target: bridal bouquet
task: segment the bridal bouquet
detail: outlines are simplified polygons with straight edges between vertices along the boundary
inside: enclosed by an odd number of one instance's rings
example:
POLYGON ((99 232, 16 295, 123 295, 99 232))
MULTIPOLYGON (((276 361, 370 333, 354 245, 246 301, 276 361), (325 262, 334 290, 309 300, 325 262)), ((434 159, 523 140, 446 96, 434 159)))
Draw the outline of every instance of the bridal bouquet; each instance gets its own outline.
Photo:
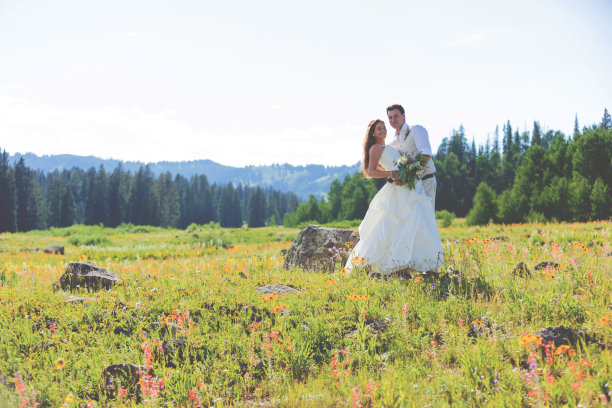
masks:
POLYGON ((421 153, 419 152, 413 155, 407 153, 403 155, 394 162, 398 167, 397 182, 405 186, 409 189, 414 189, 416 180, 424 175, 426 170, 425 166, 428 161, 428 157, 426 157, 421 153))

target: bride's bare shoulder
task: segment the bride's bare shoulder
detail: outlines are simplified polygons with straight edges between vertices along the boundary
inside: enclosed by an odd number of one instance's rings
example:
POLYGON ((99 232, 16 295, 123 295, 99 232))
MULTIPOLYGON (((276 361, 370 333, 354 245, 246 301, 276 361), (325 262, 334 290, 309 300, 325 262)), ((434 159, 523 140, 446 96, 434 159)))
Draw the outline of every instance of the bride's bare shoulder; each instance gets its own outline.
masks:
POLYGON ((370 153, 370 155, 374 153, 378 153, 383 151, 385 149, 385 145, 379 144, 375 144, 371 146, 369 151, 370 153))

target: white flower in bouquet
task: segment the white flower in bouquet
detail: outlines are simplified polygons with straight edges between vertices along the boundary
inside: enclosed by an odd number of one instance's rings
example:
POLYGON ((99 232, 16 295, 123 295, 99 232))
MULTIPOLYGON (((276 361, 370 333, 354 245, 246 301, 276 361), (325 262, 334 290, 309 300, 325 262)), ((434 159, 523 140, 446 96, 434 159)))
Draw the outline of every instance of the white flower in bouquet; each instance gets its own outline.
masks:
POLYGON ((397 181, 409 189, 414 189, 415 187, 416 180, 421 178, 425 173, 426 169, 425 165, 429 159, 419 152, 416 155, 404 154, 394 162, 398 167, 397 181))

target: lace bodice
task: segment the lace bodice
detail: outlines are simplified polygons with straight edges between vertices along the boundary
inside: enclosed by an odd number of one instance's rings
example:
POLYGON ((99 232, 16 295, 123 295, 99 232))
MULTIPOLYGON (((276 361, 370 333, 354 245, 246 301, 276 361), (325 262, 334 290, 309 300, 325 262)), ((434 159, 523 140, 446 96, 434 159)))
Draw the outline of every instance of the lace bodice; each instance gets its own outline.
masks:
POLYGON ((379 163, 385 170, 390 171, 398 169, 394 162, 396 160, 401 156, 398 150, 392 146, 386 145, 380 159, 379 158, 379 163))

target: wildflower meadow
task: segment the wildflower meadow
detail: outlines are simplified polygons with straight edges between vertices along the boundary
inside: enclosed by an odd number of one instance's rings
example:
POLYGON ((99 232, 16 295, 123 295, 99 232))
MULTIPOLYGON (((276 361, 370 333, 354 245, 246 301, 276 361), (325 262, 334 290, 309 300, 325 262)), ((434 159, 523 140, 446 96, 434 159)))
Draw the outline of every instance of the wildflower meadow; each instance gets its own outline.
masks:
MULTIPOLYGON (((361 264, 350 274, 340 265, 329 273, 283 267, 284 254, 300 230, 277 227, 223 229, 216 225, 191 225, 184 230, 122 225, 116 228, 77 225, 67 228, 0 234, 0 407, 233 407, 439 407, 604 406, 609 404, 612 361, 612 255, 610 222, 499 225, 468 227, 461 218, 441 230, 445 262, 438 276, 407 275, 378 278, 369 277, 361 264), (121 280, 111 289, 92 292, 82 289, 67 291, 52 288, 70 262, 87 261, 120 275, 121 280), (541 330, 561 326, 575 333, 575 338, 566 344, 549 343, 541 330), (259 293, 258 287, 281 284, 294 289, 289 293, 259 293), (65 245, 65 254, 48 254, 40 250, 51 244, 65 245)), ((338 250, 348 254, 351 245, 338 250)))

